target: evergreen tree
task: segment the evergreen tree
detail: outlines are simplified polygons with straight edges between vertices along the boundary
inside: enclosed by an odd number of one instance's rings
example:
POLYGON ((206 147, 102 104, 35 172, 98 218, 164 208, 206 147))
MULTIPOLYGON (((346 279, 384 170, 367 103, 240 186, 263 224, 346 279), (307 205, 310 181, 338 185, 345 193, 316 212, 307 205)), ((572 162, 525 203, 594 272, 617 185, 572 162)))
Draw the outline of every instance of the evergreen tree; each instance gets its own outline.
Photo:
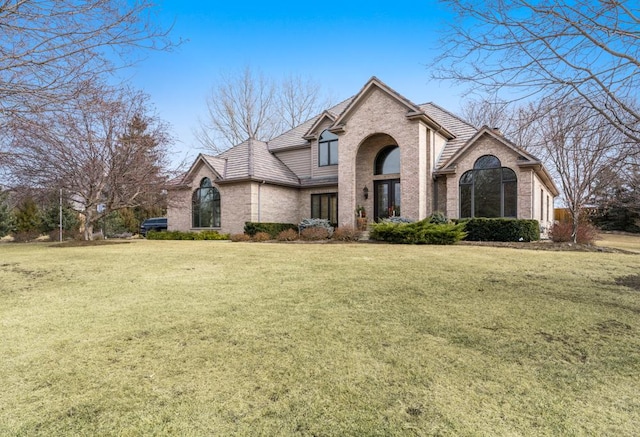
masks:
POLYGON ((8 194, 0 189, 0 238, 6 236, 14 230, 15 221, 11 210, 7 201, 8 194))
POLYGON ((39 210, 37 205, 32 197, 26 197, 18 206, 15 216, 16 224, 16 231, 20 233, 39 233, 41 229, 42 223, 39 210))

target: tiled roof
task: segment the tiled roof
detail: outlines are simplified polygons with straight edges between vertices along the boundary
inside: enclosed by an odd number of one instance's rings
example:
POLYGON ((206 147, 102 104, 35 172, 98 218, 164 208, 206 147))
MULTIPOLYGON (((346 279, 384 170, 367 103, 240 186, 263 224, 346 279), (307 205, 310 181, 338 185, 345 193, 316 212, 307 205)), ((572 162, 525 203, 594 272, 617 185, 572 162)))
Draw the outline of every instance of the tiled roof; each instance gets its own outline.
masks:
POLYGON ((251 179, 298 186, 300 182, 297 176, 274 155, 268 151, 267 143, 261 141, 250 139, 220 154, 215 158, 226 160, 226 167, 224 173, 222 173, 223 181, 251 179))
MULTIPOLYGON (((276 151, 297 146, 308 145, 308 141, 302 138, 322 115, 321 113, 292 129, 269 141, 268 144, 269 150, 276 151)), ((343 111, 351 101, 353 97, 347 99, 328 109, 327 111, 337 116, 343 111)))
MULTIPOLYGON (((311 147, 309 142, 305 137, 313 126, 329 113, 338 119, 354 102, 358 94, 343 101, 292 129, 271 140, 267 143, 256 140, 248 140, 214 157, 203 155, 204 159, 221 175, 223 181, 246 179, 262 180, 290 185, 304 186, 317 183, 328 183, 332 181, 308 180, 301 180, 272 153, 298 147, 311 147)), ((435 168, 439 168, 478 132, 476 128, 450 112, 435 104, 431 103, 415 105, 374 77, 366 85, 374 83, 393 93, 409 105, 419 111, 423 111, 427 116, 456 137, 447 142, 435 168)))
POLYGON ((458 150, 479 131, 473 126, 450 112, 433 103, 426 103, 419 106, 421 110, 438 123, 455 135, 453 139, 448 141, 436 164, 436 168, 439 168, 458 150))

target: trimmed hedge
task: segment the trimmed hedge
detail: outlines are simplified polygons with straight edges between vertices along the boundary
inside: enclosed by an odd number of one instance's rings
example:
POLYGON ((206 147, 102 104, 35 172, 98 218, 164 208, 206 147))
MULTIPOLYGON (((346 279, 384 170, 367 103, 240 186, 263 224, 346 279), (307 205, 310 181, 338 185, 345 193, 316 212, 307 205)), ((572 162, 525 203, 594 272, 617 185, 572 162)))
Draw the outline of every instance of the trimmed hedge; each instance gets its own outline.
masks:
POLYGON ((540 237, 540 229, 538 220, 526 219, 488 218, 475 218, 459 222, 464 225, 464 229, 467 233, 466 241, 489 241, 512 242, 524 241, 525 242, 537 241, 540 237))
POLYGON ((228 234, 221 234, 216 231, 187 232, 177 231, 164 231, 160 232, 154 231, 148 231, 145 237, 150 240, 227 240, 230 238, 228 234))
POLYGON ((259 232, 264 232, 269 234, 272 239, 276 239, 279 234, 284 231, 289 229, 293 229, 298 231, 298 227, 296 224, 286 223, 269 223, 249 222, 245 222, 244 232, 252 237, 259 232))
POLYGON ((464 224, 442 223, 432 223, 429 218, 413 223, 400 223, 388 221, 372 224, 370 238, 376 240, 402 244, 431 244, 448 245, 453 244, 463 239, 466 235, 463 230, 464 224))

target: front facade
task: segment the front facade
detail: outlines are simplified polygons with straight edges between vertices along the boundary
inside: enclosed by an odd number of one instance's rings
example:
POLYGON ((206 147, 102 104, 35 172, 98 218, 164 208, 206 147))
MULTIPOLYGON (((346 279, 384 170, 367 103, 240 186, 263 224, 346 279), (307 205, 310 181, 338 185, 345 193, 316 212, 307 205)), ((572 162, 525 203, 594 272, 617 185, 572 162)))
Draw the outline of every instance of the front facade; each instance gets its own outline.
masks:
POLYGON ((477 129, 435 104, 415 105, 374 77, 354 96, 267 143, 250 139, 216 156, 200 155, 178 184, 170 190, 168 220, 170 230, 191 230, 214 229, 224 233, 242 233, 246 221, 263 222, 299 223, 303 218, 326 218, 338 226, 355 226, 360 216, 371 222, 391 216, 420 220, 438 211, 450 218, 483 217, 509 217, 539 220, 543 232, 553 221, 553 201, 559 192, 540 161, 505 138, 499 131, 486 127, 477 129))

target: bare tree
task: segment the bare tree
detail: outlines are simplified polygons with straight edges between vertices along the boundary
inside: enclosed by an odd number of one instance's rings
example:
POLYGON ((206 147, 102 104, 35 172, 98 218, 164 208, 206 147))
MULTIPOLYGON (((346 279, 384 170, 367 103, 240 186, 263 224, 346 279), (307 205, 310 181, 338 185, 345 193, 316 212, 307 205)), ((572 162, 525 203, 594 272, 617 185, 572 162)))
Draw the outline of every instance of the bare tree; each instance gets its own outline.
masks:
POLYGON ((240 74, 222 74, 219 83, 207 98, 207 117, 199 121, 199 127, 193 132, 203 147, 215 153, 219 153, 250 138, 267 141, 288 129, 296 126, 320 111, 321 104, 329 104, 329 99, 321 100, 321 91, 319 85, 309 79, 305 80, 296 75, 283 80, 280 84, 260 73, 254 73, 250 67, 246 67, 240 74))
POLYGON ((292 75, 284 79, 277 94, 277 114, 279 119, 282 123, 282 129, 284 130, 293 128, 317 114, 331 105, 331 97, 321 98, 322 90, 319 83, 310 78, 305 79, 300 76, 294 76, 292 75))
POLYGON ((9 144, 3 133, 10 119, 41 113, 76 98, 83 90, 81 84, 91 83, 117 70, 135 63, 143 50, 166 50, 175 46, 168 36, 169 29, 162 29, 153 22, 154 0, 141 0, 133 2, 126 0, 53 0, 47 1, 25 0, 0 0, 0 172, 4 173, 9 144))
POLYGON ((582 105, 591 107, 627 137, 634 153, 640 153, 640 110, 637 97, 640 81, 640 13, 636 3, 623 0, 594 1, 582 0, 568 2, 557 0, 541 1, 527 0, 489 0, 482 2, 467 0, 442 0, 457 13, 442 41, 443 52, 430 66, 434 78, 451 79, 471 85, 490 94, 499 93, 507 95, 509 100, 531 96, 580 99, 582 105))
POLYGON ((532 123, 531 108, 517 102, 511 102, 498 98, 480 98, 467 101, 461 109, 460 114, 462 118, 478 128, 486 126, 497 129, 508 138, 520 147, 527 149, 538 141, 538 136, 537 127, 532 123))
POLYGON ((12 140, 10 147, 9 167, 15 182, 23 185, 32 186, 63 188, 70 197, 74 208, 84 217, 86 239, 92 239, 93 226, 103 215, 115 210, 139 205, 148 193, 160 193, 165 181, 163 173, 169 139, 165 124, 150 114, 146 95, 130 91, 109 92, 103 87, 92 87, 91 92, 85 87, 79 98, 71 102, 62 110, 45 112, 32 116, 13 119, 9 127, 12 140))
POLYGON ((603 175, 608 171, 619 172, 623 167, 622 150, 627 138, 617 129, 599 112, 590 107, 583 107, 581 101, 545 100, 530 107, 531 122, 538 135, 538 142, 528 147, 546 162, 561 187, 562 196, 572 218, 572 240, 577 243, 577 233, 585 206, 593 202, 603 175))

